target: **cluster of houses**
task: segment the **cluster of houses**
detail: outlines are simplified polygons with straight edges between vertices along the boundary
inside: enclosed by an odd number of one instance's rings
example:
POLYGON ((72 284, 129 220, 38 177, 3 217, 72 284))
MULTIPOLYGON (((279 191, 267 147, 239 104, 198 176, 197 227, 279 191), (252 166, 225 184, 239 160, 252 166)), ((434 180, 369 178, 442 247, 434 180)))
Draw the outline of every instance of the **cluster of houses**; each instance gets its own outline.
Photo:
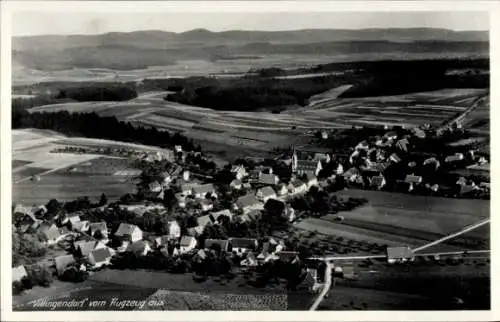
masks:
MULTIPOLYGON (((354 165, 342 174, 347 183, 360 185, 374 189, 379 190, 385 187, 387 183, 384 173, 389 166, 397 164, 401 165, 402 159, 401 155, 408 155, 411 149, 410 142, 411 135, 406 135, 400 138, 396 132, 391 131, 386 133, 383 137, 376 139, 371 145, 368 141, 363 141, 357 144, 349 158, 349 163, 354 165)), ((418 168, 427 169, 436 172, 441 167, 443 162, 449 168, 458 162, 466 159, 479 165, 484 165, 488 161, 482 156, 475 156, 473 150, 466 153, 457 153, 445 157, 444 160, 439 161, 436 157, 430 157, 426 159, 420 164, 415 161, 409 161, 405 166, 407 173, 403 179, 397 182, 400 188, 400 190, 410 192, 417 188, 425 189, 432 192, 436 192, 441 188, 438 183, 430 182, 425 182, 423 177, 418 174, 418 168)), ((476 190, 488 191, 489 187, 489 183, 485 182, 477 184, 471 181, 462 178, 455 184, 459 185, 461 195, 476 190)), ((418 127, 412 130, 412 135, 422 139, 426 137, 426 132, 418 127)), ((475 166, 468 166, 472 168, 475 166)))

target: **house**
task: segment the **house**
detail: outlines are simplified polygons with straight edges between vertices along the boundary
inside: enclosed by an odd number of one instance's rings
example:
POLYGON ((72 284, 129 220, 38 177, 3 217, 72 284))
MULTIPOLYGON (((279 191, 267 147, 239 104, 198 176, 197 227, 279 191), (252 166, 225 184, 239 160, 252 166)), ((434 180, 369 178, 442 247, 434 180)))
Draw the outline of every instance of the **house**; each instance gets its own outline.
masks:
POLYGON ((182 172, 182 177, 184 181, 189 181, 190 179, 190 171, 186 170, 182 172))
POLYGON ((162 185, 157 181, 152 181, 148 186, 149 191, 155 193, 160 193, 162 190, 162 185))
POLYGON ((351 182, 355 182, 360 175, 360 171, 356 168, 352 167, 354 168, 351 168, 343 174, 345 180, 351 182))
POLYGON ((334 174, 339 175, 343 174, 344 172, 344 170, 342 164, 338 163, 338 164, 334 171, 334 174))
POLYGON ((289 188, 289 192, 292 194, 298 194, 307 192, 307 186, 304 182, 297 179, 295 179, 291 181, 288 188, 289 188))
POLYGON ((171 239, 169 235, 161 235, 163 236, 156 237, 154 240, 154 244, 157 248, 166 247, 169 245, 169 242, 171 239))
POLYGON ((106 247, 102 248, 96 249, 89 253, 88 260, 90 264, 93 268, 99 268, 105 265, 110 265, 111 263, 111 259, 113 255, 113 252, 109 247, 106 247))
POLYGON ((174 151, 177 153, 183 152, 182 146, 180 145, 175 145, 174 147, 174 151))
POLYGON ((206 239, 205 242, 204 249, 209 250, 214 250, 227 252, 229 247, 229 240, 215 239, 206 239))
POLYGON ((103 221, 101 222, 90 223, 89 225, 90 231, 90 235, 94 237, 97 235, 101 234, 103 240, 108 238, 108 231, 107 227, 106 222, 103 221), (98 234, 97 232, 99 232, 99 234, 98 234))
POLYGON ((397 163, 401 162, 401 158, 395 153, 391 154, 389 158, 390 160, 391 161, 395 163, 397 163))
POLYGON ((422 182, 422 178, 423 177, 410 174, 405 177, 404 183, 408 185, 408 191, 412 191, 414 188, 414 186, 419 184, 422 182))
POLYGON ((204 229, 204 226, 198 226, 194 227, 188 228, 188 235, 191 236, 198 236, 202 234, 204 229))
POLYGON ((139 240, 129 245, 127 251, 131 252, 135 255, 139 257, 140 256, 144 256, 146 255, 152 250, 150 245, 149 242, 143 240, 139 240))
POLYGON ((316 292, 321 288, 322 284, 318 283, 317 280, 317 270, 313 269, 309 269, 306 273, 304 278, 300 284, 298 286, 299 289, 306 289, 310 292, 316 292))
POLYGON ((254 251, 257 249, 258 245, 257 239, 251 238, 230 238, 229 241, 231 245, 232 251, 233 252, 240 255, 245 253, 251 250, 254 251))
POLYGON ((283 216, 289 221, 287 222, 292 222, 294 221, 296 217, 295 215, 295 211, 291 206, 287 204, 284 210, 283 216))
POLYGON ((461 195, 465 195, 470 193, 474 191, 480 190, 480 188, 473 182, 468 182, 460 187, 460 193, 461 195))
POLYGON ((384 176, 382 175, 378 176, 375 176, 370 179, 370 187, 377 189, 381 189, 382 188, 386 185, 386 181, 384 176))
POLYGON ((408 150, 409 141, 405 138, 396 142, 396 147, 400 150, 405 152, 409 151, 408 150))
POLYGON ((398 136, 396 132, 392 131, 388 132, 387 131, 384 135, 384 138, 388 140, 393 140, 397 139, 398 136))
POLYGON ((412 129, 413 135, 418 138, 421 139, 425 139, 426 135, 426 133, 421 129, 417 127, 416 127, 412 129))
POLYGON ((363 142, 358 143, 355 148, 355 150, 364 150, 368 151, 369 150, 369 146, 367 142, 365 141, 361 141, 363 142))
POLYGON ((319 172, 322 170, 322 166, 320 161, 299 160, 298 159, 296 165, 295 169, 291 169, 294 170, 292 171, 300 175, 307 173, 312 173, 316 176, 318 176, 319 172))
MULTIPOLYGON (((161 184, 163 188, 165 188, 172 182, 174 178, 173 177, 170 173, 166 172, 163 172, 161 176, 162 176, 163 179, 161 184)), ((150 189, 151 191, 151 186, 150 189)), ((158 192, 160 191, 155 191, 158 192)))
POLYGON ((76 261, 73 255, 60 255, 62 256, 55 257, 54 260, 57 274, 60 275, 65 271, 67 267, 73 264, 76 264, 76 261))
POLYGON ((263 209, 263 204, 260 202, 258 200, 254 194, 248 194, 246 195, 241 197, 237 199, 236 205, 236 209, 242 210, 244 214, 245 213, 250 212, 248 211, 259 209, 263 209))
POLYGON ((58 227, 54 224, 50 225, 52 226, 46 227, 41 228, 41 232, 46 244, 50 245, 54 244, 58 242, 62 239, 62 236, 58 227))
POLYGON ((295 251, 278 251, 280 252, 276 252, 276 254, 281 262, 286 263, 295 263, 299 261, 299 253, 295 251))
POLYGON ((248 252, 245 259, 243 259, 240 263, 241 266, 246 267, 254 267, 258 266, 258 262, 256 257, 254 253, 252 252, 248 252))
POLYGON ((171 240, 172 239, 180 238, 181 232, 181 228, 178 222, 174 220, 175 221, 169 221, 168 224, 168 231, 169 229, 168 236, 171 240))
POLYGON ((464 177, 460 177, 457 181, 456 184, 462 186, 466 184, 467 182, 467 181, 464 177))
POLYGON ((306 173, 304 177, 305 184, 306 184, 308 188, 312 186, 314 186, 318 185, 318 181, 316 176, 314 174, 310 173, 306 173))
POLYGON ((429 185, 431 184, 425 184, 425 187, 429 190, 435 192, 437 192, 439 189, 439 185, 437 184, 429 185))
POLYGON ((272 198, 276 198, 277 196, 274 190, 269 186, 267 186, 257 190, 256 197, 257 195, 258 200, 265 202, 269 199, 272 198))
POLYGON ((325 140, 328 139, 328 132, 324 131, 321 131, 321 138, 325 140))
POLYGON ((247 174, 246 169, 241 165, 233 165, 230 172, 234 174, 236 179, 240 180, 246 176, 247 174))
POLYGON ((479 187, 485 191, 490 191, 490 183, 488 182, 481 182, 479 185, 479 187))
POLYGON ((259 177, 262 174, 273 174, 273 168, 270 166, 269 166, 260 165, 255 168, 259 173, 259 177))
POLYGON ((124 241, 126 241, 132 243, 143 239, 143 233, 141 229, 135 225, 130 224, 126 223, 121 223, 118 229, 115 233, 115 236, 119 237, 124 241))
POLYGON ((199 186, 199 184, 197 183, 187 183, 183 181, 182 182, 179 186, 180 192, 181 195, 185 197, 191 195, 195 187, 199 186))
POLYGON ((213 209, 213 204, 211 200, 207 199, 202 199, 204 200, 201 200, 199 205, 202 211, 205 212, 210 210, 213 209))
POLYGON ((233 180, 230 184, 230 187, 233 189, 238 190, 242 189, 242 181, 238 179, 233 180))
POLYGON ((207 257, 206 251, 203 249, 201 249, 196 252, 197 253, 193 256, 192 260, 199 263, 203 262, 207 257))
POLYGON ((279 177, 273 174, 269 174, 261 173, 259 177, 259 182, 260 184, 271 185, 277 185, 279 181, 279 177))
POLYGON ((91 251, 95 250, 96 249, 105 247, 106 246, 102 243, 97 241, 90 241, 80 240, 82 241, 77 241, 73 243, 73 246, 75 250, 75 252, 77 256, 85 257, 89 255, 91 251))
POLYGON ((454 155, 448 156, 445 158, 445 162, 447 163, 450 163, 460 161, 464 159, 464 155, 461 153, 455 153, 454 155))
POLYGON ((179 253, 181 254, 189 252, 195 248, 197 244, 197 242, 195 238, 191 236, 183 236, 180 241, 180 246, 179 253))
POLYGON ((387 247, 387 255, 388 263, 403 262, 410 260, 413 260, 414 256, 413 250, 408 246, 397 246, 393 247, 387 247))
POLYGON ((90 225, 89 221, 78 221, 72 225, 72 229, 79 232, 86 232, 89 230, 90 226, 90 225))
POLYGON ((200 185, 195 187, 192 189, 192 193, 195 197, 196 198, 205 198, 205 197, 207 194, 211 196, 212 197, 216 197, 216 193, 213 184, 203 184, 205 185, 200 185))
POLYGON ((288 189, 286 185, 287 184, 281 184, 277 186, 276 191, 277 196, 283 196, 287 194, 288 193, 288 189))
POLYGON ((424 159, 423 165, 426 166, 433 166, 435 171, 436 170, 439 168, 440 164, 440 162, 434 157, 432 157, 425 160, 424 159))
POLYGON ((22 264, 21 266, 13 267, 12 270, 12 282, 19 282, 24 278, 28 276, 25 268, 22 264))
POLYGON ((329 154, 327 153, 314 153, 313 160, 321 162, 329 163, 331 160, 331 158, 329 154))
POLYGON ((229 209, 225 209, 220 211, 214 212, 212 212, 211 215, 216 222, 219 223, 221 223, 220 222, 219 218, 226 217, 230 220, 232 220, 233 216, 233 214, 229 209))

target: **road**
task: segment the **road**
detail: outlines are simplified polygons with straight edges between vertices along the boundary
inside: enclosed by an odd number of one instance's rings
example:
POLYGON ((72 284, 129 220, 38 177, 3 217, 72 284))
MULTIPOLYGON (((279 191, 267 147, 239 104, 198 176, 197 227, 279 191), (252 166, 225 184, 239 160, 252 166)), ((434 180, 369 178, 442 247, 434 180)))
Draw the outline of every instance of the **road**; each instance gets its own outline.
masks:
POLYGON ((331 263, 327 262, 327 266, 325 272, 325 282, 324 286, 322 290, 315 301, 310 308, 311 312, 312 311, 316 310, 319 305, 326 295, 330 289, 332 285, 332 274, 333 266, 331 263))
POLYGON ((414 253, 422 250, 436 245, 445 241, 459 236, 467 232, 475 229, 486 224, 490 223, 490 218, 486 218, 477 223, 467 226, 463 228, 459 231, 448 235, 432 242, 419 247, 413 249, 414 253))

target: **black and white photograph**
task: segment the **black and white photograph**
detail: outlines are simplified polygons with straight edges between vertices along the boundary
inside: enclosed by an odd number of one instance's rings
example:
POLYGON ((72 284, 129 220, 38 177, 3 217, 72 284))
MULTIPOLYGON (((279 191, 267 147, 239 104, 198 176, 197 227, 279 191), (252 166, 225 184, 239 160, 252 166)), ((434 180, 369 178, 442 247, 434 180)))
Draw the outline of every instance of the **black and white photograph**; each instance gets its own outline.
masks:
POLYGON ((76 11, 77 2, 70 1, 49 11, 42 2, 10 13, 9 83, 10 97, 2 107, 2 118, 10 118, 9 159, 11 174, 1 173, 12 194, 2 197, 3 218, 11 214, 7 228, 2 217, 2 233, 12 242, 2 255, 9 256, 10 274, 12 312, 132 311, 491 311, 492 305, 490 218, 490 33, 491 11, 473 10, 323 11, 321 5, 302 6, 303 10, 271 10, 272 0, 254 12, 221 2, 204 11, 174 10, 167 6, 140 10, 142 3, 131 1, 114 11, 112 2, 88 4, 76 11))

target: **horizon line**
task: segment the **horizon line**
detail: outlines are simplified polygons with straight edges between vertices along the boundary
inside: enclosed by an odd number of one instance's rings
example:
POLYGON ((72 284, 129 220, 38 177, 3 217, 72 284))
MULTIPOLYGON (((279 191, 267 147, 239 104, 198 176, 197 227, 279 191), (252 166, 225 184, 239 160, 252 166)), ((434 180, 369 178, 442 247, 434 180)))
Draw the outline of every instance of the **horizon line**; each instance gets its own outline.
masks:
POLYGON ((214 31, 207 28, 196 28, 178 32, 159 29, 141 29, 130 31, 109 31, 98 33, 67 33, 29 34, 10 35, 12 38, 31 37, 65 36, 99 36, 109 34, 129 34, 139 32, 160 32, 180 35, 183 34, 195 31, 202 31, 217 34, 217 33, 232 32, 265 32, 269 33, 288 32, 311 31, 355 31, 378 30, 416 30, 420 29, 433 30, 443 30, 458 33, 468 32, 489 33, 490 30, 461 30, 437 27, 368 27, 366 28, 310 28, 292 29, 274 30, 252 29, 230 29, 214 31))

